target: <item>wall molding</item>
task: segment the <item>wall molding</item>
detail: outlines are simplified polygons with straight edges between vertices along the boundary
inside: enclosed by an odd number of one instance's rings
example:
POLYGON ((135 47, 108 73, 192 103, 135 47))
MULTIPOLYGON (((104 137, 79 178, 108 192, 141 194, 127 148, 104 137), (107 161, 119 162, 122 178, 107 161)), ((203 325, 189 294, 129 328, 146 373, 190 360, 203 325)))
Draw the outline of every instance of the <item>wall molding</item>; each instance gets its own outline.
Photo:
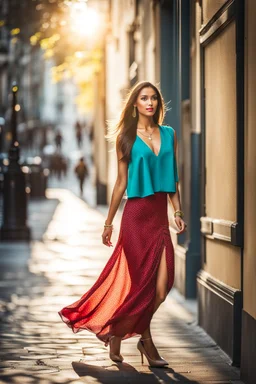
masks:
POLYGON ((213 39, 231 22, 235 19, 235 0, 230 0, 220 8, 216 14, 209 20, 207 24, 203 25, 201 29, 199 30, 200 38, 200 44, 205 45, 206 45, 213 39))
POLYGON ((242 347, 241 370, 241 379, 249 384, 256 384, 256 372, 255 368, 256 354, 256 319, 251 316, 250 314, 243 310, 242 315, 242 347))
POLYGON ((206 330, 206 331, 232 359, 232 364, 238 367, 240 363, 241 347, 241 321, 242 299, 242 292, 238 289, 233 288, 225 284, 212 276, 203 270, 200 270, 197 276, 198 305, 199 325, 206 330))
POLYGON ((228 242, 235 246, 242 247, 242 239, 240 235, 240 230, 237 222, 209 217, 205 216, 200 218, 201 226, 201 234, 207 238, 212 240, 216 239, 228 242))

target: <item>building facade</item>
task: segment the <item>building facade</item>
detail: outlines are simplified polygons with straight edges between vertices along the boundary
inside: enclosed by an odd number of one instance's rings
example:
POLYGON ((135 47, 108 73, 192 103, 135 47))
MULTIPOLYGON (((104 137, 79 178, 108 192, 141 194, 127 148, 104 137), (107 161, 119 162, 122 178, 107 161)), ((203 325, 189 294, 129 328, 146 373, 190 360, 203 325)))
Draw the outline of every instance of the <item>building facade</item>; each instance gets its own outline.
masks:
MULTIPOLYGON (((256 171, 255 130, 252 125, 255 120, 255 78, 253 74, 256 58, 254 16, 256 8, 253 0, 222 0, 214 1, 206 0, 124 1, 110 0, 110 10, 112 30, 106 46, 106 117, 113 118, 121 110, 123 97, 128 89, 138 80, 148 80, 159 84, 169 108, 165 122, 176 130, 178 139, 178 162, 182 205, 188 225, 187 233, 175 238, 172 224, 170 228, 175 246, 176 276, 176 286, 185 297, 198 297, 198 322, 231 358, 233 364, 241 367, 241 377, 247 383, 254 383, 256 379, 253 364, 256 357, 256 270, 255 245, 256 212, 255 201, 256 171)), ((114 150, 108 153, 109 164, 108 179, 108 201, 116 178, 116 156, 114 150)))

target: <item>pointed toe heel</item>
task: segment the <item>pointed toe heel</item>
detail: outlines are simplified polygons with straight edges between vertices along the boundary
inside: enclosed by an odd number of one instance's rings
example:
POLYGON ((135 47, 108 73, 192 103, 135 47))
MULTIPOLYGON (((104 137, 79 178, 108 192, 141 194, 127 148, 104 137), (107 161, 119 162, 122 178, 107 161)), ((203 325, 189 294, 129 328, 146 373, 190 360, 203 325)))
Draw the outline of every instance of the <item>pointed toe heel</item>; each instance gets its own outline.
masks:
POLYGON ((123 360, 124 360, 122 355, 121 354, 117 355, 113 354, 114 353, 109 353, 109 357, 112 361, 117 362, 123 362, 123 360))
POLYGON ((146 351, 144 345, 143 346, 143 341, 141 338, 138 342, 137 347, 141 354, 141 361, 143 365, 144 361, 143 355, 145 356, 148 361, 148 364, 152 367, 164 367, 170 364, 162 358, 158 359, 154 359, 150 358, 150 357, 146 351))
POLYGON ((111 342, 115 336, 112 336, 109 340, 109 342, 107 343, 105 343, 105 347, 108 343, 110 347, 109 356, 110 359, 115 362, 123 362, 124 358, 123 357, 119 352, 119 354, 115 354, 111 352, 111 342))

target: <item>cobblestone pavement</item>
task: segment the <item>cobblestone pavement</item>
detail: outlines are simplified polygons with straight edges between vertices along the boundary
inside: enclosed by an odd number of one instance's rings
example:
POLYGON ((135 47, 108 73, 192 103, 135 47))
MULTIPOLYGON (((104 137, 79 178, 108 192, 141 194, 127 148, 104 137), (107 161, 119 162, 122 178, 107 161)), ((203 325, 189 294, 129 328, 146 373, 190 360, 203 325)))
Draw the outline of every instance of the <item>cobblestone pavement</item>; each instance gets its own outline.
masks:
MULTIPOLYGON (((102 213, 90 207, 70 192, 65 190, 49 189, 48 199, 34 202, 30 206, 30 222, 33 232, 33 240, 29 244, 23 243, 12 244, 0 243, 0 287, 1 291, 0 310, 1 315, 0 328, 1 343, 0 356, 0 383, 34 383, 38 384, 59 383, 67 384, 96 383, 118 384, 138 383, 142 384, 161 383, 239 383, 239 371, 230 365, 229 359, 218 347, 196 324, 195 318, 170 296, 155 315, 152 324, 153 335, 160 352, 171 363, 166 369, 150 368, 147 364, 141 365, 139 353, 136 348, 137 337, 123 341, 122 352, 126 361, 122 364, 113 363, 108 357, 108 349, 91 333, 85 331, 75 335, 61 320, 56 311, 80 297, 93 283, 112 252, 113 248, 107 248, 101 244, 101 236, 103 217, 102 213)), ((115 225, 113 244, 115 244, 118 234, 118 225, 115 225)))

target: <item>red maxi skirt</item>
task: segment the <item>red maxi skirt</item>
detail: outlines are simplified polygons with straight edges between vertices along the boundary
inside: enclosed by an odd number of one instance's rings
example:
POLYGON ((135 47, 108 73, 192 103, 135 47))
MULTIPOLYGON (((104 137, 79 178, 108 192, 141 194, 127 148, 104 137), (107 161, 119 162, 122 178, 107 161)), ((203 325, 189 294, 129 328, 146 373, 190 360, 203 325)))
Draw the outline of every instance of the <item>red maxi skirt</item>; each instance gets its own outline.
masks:
POLYGON ((164 247, 166 247, 166 261, 168 273, 168 280, 167 291, 169 292, 173 284, 174 278, 174 251, 169 229, 167 211, 167 192, 158 192, 152 195, 141 198, 130 198, 126 201, 123 211, 118 239, 115 247, 111 256, 94 285, 77 301, 65 307, 58 312, 62 320, 76 333, 83 330, 87 330, 95 333, 97 337, 107 345, 111 336, 119 336, 125 339, 143 333, 148 327, 152 318, 155 301, 157 272, 164 247))

